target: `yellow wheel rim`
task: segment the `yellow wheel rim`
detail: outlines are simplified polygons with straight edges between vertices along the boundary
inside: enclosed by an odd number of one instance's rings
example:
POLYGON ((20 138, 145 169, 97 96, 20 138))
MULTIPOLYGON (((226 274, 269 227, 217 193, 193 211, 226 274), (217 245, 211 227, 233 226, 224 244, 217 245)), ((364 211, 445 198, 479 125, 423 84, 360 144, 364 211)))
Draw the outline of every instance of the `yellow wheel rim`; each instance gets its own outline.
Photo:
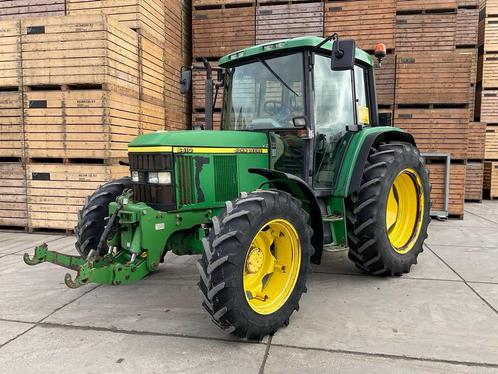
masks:
POLYGON ((264 225, 254 237, 247 253, 244 266, 243 285, 246 299, 249 305, 255 312, 265 315, 270 314, 280 309, 288 299, 292 292, 297 281, 301 262, 301 251, 299 237, 293 225, 285 219, 275 219, 264 225))
POLYGON ((393 249, 400 254, 406 254, 412 249, 419 236, 421 229, 424 210, 424 199, 423 190, 420 178, 417 172, 412 169, 405 169, 398 174, 390 190, 387 202, 386 219, 386 224, 388 236, 393 249))

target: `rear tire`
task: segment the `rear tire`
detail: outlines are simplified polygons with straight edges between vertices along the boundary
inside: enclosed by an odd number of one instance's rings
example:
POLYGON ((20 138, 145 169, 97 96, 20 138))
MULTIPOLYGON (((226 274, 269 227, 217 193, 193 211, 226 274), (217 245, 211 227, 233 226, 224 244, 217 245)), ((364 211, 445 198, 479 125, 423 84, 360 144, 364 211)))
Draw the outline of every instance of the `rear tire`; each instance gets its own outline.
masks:
MULTIPOLYGON (((120 179, 109 182, 99 187, 92 195, 88 197, 84 207, 78 212, 78 223, 75 228, 75 232, 77 240, 75 245, 78 252, 84 258, 86 259, 91 249, 96 249, 105 228, 107 218, 109 214, 108 209, 109 203, 115 201, 117 197, 121 195, 124 190, 131 187, 131 181, 129 177, 120 179)), ((99 255, 104 256, 107 252, 107 248, 104 248, 99 255)))
POLYGON ((258 190, 249 194, 243 193, 239 199, 226 203, 226 209, 217 217, 213 217, 213 226, 208 237, 203 239, 204 253, 198 264, 200 279, 198 284, 205 308, 219 327, 240 337, 259 341, 266 335, 275 333, 279 328, 289 323, 289 319, 294 310, 298 310, 300 297, 306 290, 306 280, 310 267, 310 258, 313 252, 311 241, 312 231, 308 224, 308 215, 302 208, 300 202, 287 193, 276 190, 258 190), (248 277, 266 274, 256 280, 255 284, 263 285, 259 295, 253 296, 249 286, 248 277), (270 273, 259 270, 265 269, 266 259, 275 261, 275 269, 270 273), (285 252, 294 254, 281 261, 285 257, 285 252), (273 228, 282 226, 282 232, 273 228), (257 241, 261 234, 263 243, 257 241), (274 257, 268 256, 267 253, 272 253, 274 257))
POLYGON ((416 147, 408 143, 392 142, 372 148, 365 167, 359 191, 351 196, 346 201, 349 254, 349 258, 363 271, 376 275, 401 275, 409 272, 412 265, 417 263, 417 257, 423 250, 423 243, 427 236, 427 230, 430 219, 430 189, 427 170, 424 161, 416 147), (407 207, 403 212, 402 206, 407 207))

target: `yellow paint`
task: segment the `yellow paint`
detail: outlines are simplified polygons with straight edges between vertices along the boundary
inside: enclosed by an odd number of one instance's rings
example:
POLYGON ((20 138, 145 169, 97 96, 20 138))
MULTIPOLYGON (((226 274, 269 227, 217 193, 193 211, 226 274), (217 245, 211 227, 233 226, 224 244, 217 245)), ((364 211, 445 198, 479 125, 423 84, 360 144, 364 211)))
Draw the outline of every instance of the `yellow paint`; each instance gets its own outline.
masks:
POLYGON ((358 104, 358 121, 362 124, 369 125, 370 123, 369 115, 369 111, 368 107, 360 106, 358 104))
POLYGON ((400 254, 406 254, 411 250, 419 237, 424 213, 424 195, 420 177, 416 171, 412 169, 405 169, 398 174, 393 183, 390 190, 387 202, 386 215, 386 225, 389 239, 394 250, 400 254))
POLYGON ((289 221, 282 219, 275 219, 262 226, 253 239, 247 254, 244 266, 243 283, 246 300, 251 308, 258 314, 266 315, 276 312, 285 304, 295 287, 299 274, 301 262, 301 251, 299 237, 294 227, 289 221))
POLYGON ((245 147, 237 148, 215 147, 190 147, 154 146, 152 147, 129 147, 127 152, 134 153, 146 153, 169 152, 177 153, 182 154, 199 153, 210 154, 268 154, 268 148, 251 148, 245 147))
POLYGON ((172 152, 172 147, 170 146, 155 146, 151 147, 130 147, 128 148, 128 152, 133 153, 146 153, 167 152, 172 152))

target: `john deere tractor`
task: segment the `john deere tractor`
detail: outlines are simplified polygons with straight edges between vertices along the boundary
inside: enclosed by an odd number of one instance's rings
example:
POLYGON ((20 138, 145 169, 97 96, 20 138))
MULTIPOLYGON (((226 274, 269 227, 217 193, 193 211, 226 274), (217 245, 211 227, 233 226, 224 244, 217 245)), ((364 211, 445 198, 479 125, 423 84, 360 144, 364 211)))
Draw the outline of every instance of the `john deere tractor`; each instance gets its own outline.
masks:
MULTIPOLYGON (((213 82, 209 74, 206 86, 206 129, 158 132, 139 136, 129 144, 130 177, 105 183, 89 197, 79 216, 76 247, 81 256, 71 256, 49 251, 46 245, 37 246, 34 256, 25 255, 24 260, 29 265, 50 262, 78 271, 75 279, 67 273, 65 282, 71 289, 92 283, 123 285, 136 282, 157 269, 169 250, 177 255, 198 254, 199 289, 203 306, 219 327, 240 337, 258 340, 287 324, 305 290, 310 263, 320 264, 324 251, 347 249, 352 262, 364 272, 376 275, 398 276, 408 272, 417 259, 427 234, 430 208, 428 174, 411 135, 380 121, 377 107, 372 56, 357 48, 354 41, 339 39, 335 34, 328 38, 304 37, 274 42, 247 48, 221 58, 219 80, 224 92, 221 131, 212 131, 213 82)), ((187 94, 191 87, 191 68, 182 71, 181 90, 187 94)), ((380 61, 386 54, 380 45, 374 54, 380 61)))

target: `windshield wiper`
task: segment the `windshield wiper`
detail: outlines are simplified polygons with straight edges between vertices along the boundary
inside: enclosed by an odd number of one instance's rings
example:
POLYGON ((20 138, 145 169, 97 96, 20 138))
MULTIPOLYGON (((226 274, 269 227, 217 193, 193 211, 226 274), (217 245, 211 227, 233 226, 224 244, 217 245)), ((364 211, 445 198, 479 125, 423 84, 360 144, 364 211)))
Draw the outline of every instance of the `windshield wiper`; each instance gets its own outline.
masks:
POLYGON ((257 60, 263 64, 272 74, 278 81, 294 94, 294 95, 299 97, 300 95, 293 90, 275 71, 269 66, 267 62, 259 58, 257 60))

